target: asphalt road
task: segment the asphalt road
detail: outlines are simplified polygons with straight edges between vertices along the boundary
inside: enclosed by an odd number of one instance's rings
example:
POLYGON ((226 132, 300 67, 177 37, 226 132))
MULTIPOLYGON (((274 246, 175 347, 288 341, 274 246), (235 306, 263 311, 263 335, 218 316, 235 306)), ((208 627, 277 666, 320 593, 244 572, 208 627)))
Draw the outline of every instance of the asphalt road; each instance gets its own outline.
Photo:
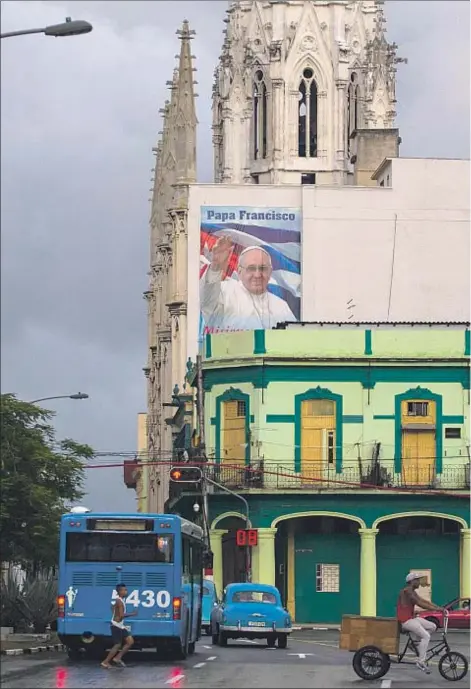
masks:
MULTIPOLYGON (((374 689, 402 689, 450 687, 450 683, 440 677, 436 663, 431 666, 432 674, 427 677, 411 664, 392 665, 390 672, 381 681, 367 682, 357 677, 352 668, 352 654, 338 650, 338 632, 297 632, 293 634, 286 650, 268 648, 264 642, 230 642, 227 648, 213 647, 206 636, 197 644, 196 653, 183 662, 175 663, 163 660, 157 661, 152 653, 129 653, 126 660, 129 667, 104 670, 95 662, 88 661, 72 662, 62 653, 45 653, 29 656, 3 657, 1 667, 1 686, 5 688, 60 689, 72 689, 79 687, 177 689, 226 689, 232 688, 254 689, 285 689, 291 687, 336 689, 370 687, 374 689)), ((455 632, 448 635, 452 648, 463 653, 469 658, 469 633, 455 632)), ((456 686, 470 688, 469 675, 456 686)))

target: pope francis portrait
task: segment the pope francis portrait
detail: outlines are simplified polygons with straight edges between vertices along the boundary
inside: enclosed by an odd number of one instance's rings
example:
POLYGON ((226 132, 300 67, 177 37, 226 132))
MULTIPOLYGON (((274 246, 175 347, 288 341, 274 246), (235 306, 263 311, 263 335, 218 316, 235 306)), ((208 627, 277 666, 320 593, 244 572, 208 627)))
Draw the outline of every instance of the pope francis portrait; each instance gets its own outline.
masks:
POLYGON ((200 306, 207 330, 237 330, 270 329, 279 323, 297 320, 286 302, 279 297, 266 290, 272 274, 272 264, 270 255, 265 249, 255 246, 246 247, 239 256, 237 271, 238 280, 232 278, 224 279, 233 248, 232 240, 225 236, 219 238, 212 251, 210 264, 200 281, 200 306))

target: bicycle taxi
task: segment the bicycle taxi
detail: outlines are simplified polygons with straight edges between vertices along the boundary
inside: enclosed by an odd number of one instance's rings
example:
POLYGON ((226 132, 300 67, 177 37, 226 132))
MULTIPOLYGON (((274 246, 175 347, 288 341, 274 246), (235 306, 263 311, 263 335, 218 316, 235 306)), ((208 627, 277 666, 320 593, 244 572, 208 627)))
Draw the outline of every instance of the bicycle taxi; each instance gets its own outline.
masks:
MULTIPOLYGON (((391 662, 409 664, 414 664, 418 655, 417 644, 409 633, 402 632, 400 625, 395 618, 376 617, 369 617, 354 615, 343 615, 342 622, 339 648, 354 653, 352 665, 356 674, 363 680, 378 680, 390 670, 391 662), (400 633, 406 635, 406 642, 401 651, 400 633), (413 654, 407 656, 409 651, 413 654)), ((468 661, 463 654, 451 650, 447 639, 448 623, 448 615, 445 614, 441 638, 437 641, 431 640, 426 659, 428 663, 432 658, 439 657, 438 668, 439 672, 443 678, 449 681, 459 681, 467 675, 468 669, 468 661)))

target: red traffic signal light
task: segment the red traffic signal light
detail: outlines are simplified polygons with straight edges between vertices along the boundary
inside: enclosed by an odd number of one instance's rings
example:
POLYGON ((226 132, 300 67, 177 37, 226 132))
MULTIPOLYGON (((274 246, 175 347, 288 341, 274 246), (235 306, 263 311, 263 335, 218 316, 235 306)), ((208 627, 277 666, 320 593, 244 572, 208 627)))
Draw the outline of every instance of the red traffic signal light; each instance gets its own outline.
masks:
POLYGON ((236 542, 237 546, 245 547, 248 546, 250 547, 257 546, 258 542, 258 531, 255 529, 239 529, 236 533, 236 542))
POLYGON ((174 482, 181 483, 196 483, 202 481, 202 470, 198 467, 190 467, 186 466, 184 467, 172 467, 170 471, 170 480, 174 482))

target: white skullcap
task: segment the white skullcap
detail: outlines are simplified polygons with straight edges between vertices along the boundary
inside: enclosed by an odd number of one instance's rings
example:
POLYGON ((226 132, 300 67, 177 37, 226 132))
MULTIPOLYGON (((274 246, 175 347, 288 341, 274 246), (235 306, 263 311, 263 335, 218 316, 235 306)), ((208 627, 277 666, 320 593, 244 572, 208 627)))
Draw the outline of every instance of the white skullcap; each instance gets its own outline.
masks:
POLYGON ((262 251, 265 255, 267 255, 269 259, 271 265, 271 257, 268 251, 262 247, 254 245, 255 246, 251 246, 247 247, 240 253, 239 258, 239 262, 243 255, 253 250, 258 250, 262 251))

